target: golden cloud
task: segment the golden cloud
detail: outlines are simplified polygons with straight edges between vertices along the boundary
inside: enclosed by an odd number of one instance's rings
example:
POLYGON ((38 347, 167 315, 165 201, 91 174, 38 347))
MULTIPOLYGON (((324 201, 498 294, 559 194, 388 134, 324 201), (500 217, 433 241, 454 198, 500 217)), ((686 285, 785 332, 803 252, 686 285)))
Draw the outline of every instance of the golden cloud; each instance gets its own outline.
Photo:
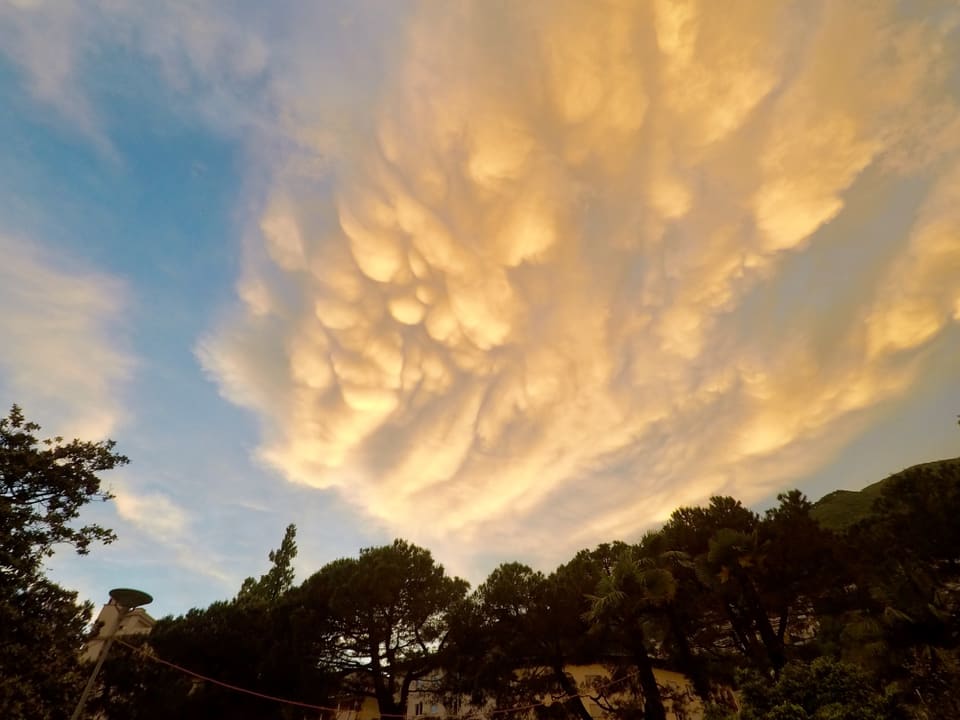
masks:
POLYGON ((120 280, 104 273, 79 268, 76 259, 64 261, 51 248, 0 233, 0 305, 5 309, 0 315, 0 378, 0 393, 23 405, 28 416, 36 418, 53 433, 69 437, 104 438, 114 432, 127 414, 122 395, 137 361, 123 345, 123 319, 121 310, 128 302, 128 291, 120 280), (46 417, 56 419, 52 426, 46 417))
MULTIPOLYGON (((447 542, 536 555, 547 537, 556 558, 577 545, 635 532, 677 507, 725 491, 753 501, 816 468, 862 428, 872 410, 908 391, 921 366, 900 359, 958 318, 958 176, 942 169, 959 144, 945 145, 936 162, 904 164, 897 155, 924 142, 913 127, 923 107, 940 116, 956 102, 948 85, 950 11, 945 5, 940 22, 899 16, 895 5, 690 2, 428 5, 412 21, 375 100, 357 104, 356 132, 340 135, 335 166, 310 162, 302 148, 278 163, 239 288, 241 304, 233 321, 202 344, 201 356, 229 398, 254 409, 263 420, 263 456, 292 481, 336 489, 398 532, 421 542, 447 542), (847 208, 865 176, 886 189, 922 170, 943 174, 894 263, 864 263, 856 309, 836 316, 808 312, 810 293, 835 294, 845 279, 822 267, 801 287, 785 282, 789 269, 822 240, 819 229, 841 217, 857 228, 865 212, 886 212, 864 200, 856 211, 847 208)), ((295 137, 326 137, 334 130, 301 113, 295 137)), ((299 109, 317 104, 289 96, 299 109)), ((855 239, 871 255, 871 238, 855 239)))

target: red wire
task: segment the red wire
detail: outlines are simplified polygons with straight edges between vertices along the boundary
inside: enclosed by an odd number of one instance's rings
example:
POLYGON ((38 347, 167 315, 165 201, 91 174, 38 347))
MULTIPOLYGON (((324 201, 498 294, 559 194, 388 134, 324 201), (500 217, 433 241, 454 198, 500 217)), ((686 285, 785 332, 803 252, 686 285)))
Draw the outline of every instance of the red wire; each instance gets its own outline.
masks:
MULTIPOLYGON (((146 651, 142 648, 128 643, 116 637, 115 642, 124 646, 153 661, 171 668, 190 676, 233 691, 253 696, 262 699, 289 705, 335 713, 340 713, 341 709, 297 701, 270 695, 227 683, 201 674, 166 660, 146 651)), ((496 709, 489 711, 489 715, 502 714, 528 710, 547 705, 543 702, 539 702, 528 705, 502 709, 496 709)), ((585 694, 564 695, 554 701, 562 703, 577 697, 582 698, 590 696, 585 694)), ((604 689, 625 680, 639 673, 635 672, 613 681, 597 689, 604 689)), ((406 718, 405 714, 380 713, 380 717, 395 718, 406 718)))
MULTIPOLYGON (((188 669, 147 652, 140 648, 117 638, 115 642, 125 646, 145 657, 153 661, 166 666, 193 677, 233 691, 280 703, 318 710, 334 712, 338 712, 340 708, 334 708, 281 698, 234 685, 209 677, 188 669)), ((405 717, 401 715, 383 714, 387 717, 405 717)))

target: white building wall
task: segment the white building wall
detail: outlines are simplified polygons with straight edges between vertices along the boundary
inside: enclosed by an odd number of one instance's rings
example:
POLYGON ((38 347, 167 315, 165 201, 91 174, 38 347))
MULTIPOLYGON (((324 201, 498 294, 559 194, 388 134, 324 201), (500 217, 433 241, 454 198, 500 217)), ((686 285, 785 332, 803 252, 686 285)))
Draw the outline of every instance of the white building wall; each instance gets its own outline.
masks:
POLYGON ((156 621, 142 607, 129 612, 121 618, 120 608, 112 600, 101 609, 94 625, 96 633, 87 643, 81 656, 83 662, 95 662, 108 638, 115 633, 118 637, 145 634, 149 633, 156 621))

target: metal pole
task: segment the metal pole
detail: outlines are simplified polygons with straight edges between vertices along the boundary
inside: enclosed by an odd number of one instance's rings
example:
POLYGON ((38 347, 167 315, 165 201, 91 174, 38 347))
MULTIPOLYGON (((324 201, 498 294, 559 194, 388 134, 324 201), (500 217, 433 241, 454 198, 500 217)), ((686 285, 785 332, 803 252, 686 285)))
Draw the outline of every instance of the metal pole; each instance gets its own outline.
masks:
POLYGON ((89 696, 93 688, 99 672, 105 660, 123 619, 129 612, 128 608, 118 606, 118 617, 116 625, 113 631, 106 640, 84 689, 79 701, 72 715, 70 720, 79 720, 89 696))

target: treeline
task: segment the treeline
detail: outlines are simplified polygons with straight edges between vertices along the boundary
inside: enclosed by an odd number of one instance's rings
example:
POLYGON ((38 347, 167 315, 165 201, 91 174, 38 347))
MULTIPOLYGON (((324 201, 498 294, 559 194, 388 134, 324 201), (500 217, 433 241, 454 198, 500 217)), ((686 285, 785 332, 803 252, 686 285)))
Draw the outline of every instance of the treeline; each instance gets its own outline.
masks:
MULTIPOLYGON (((914 467, 887 480, 867 517, 839 532, 821 526, 811 503, 798 490, 780 496, 778 505, 760 516, 731 497, 716 497, 705 507, 678 508, 664 527, 634 544, 614 542, 581 552, 547 575, 517 562, 501 565, 471 594, 465 581, 448 576, 428 551, 401 540, 331 563, 296 587, 289 566, 296 549, 292 525, 265 576, 247 581, 236 599, 160 621, 147 642, 158 656, 235 685, 319 705, 335 706, 349 696, 374 696, 382 716, 404 715, 411 688, 428 677, 439 702, 462 697, 461 715, 473 708, 527 707, 543 696, 568 699, 521 712, 552 720, 591 719, 565 666, 598 662, 606 665, 618 693, 597 692, 597 700, 613 718, 655 720, 665 717, 663 689, 657 686, 653 668, 673 669, 688 676, 712 718, 730 717, 731 709, 717 702, 722 686, 739 688, 745 718, 810 718, 842 720, 960 717, 960 666, 957 604, 960 588, 960 459, 914 467)), ((316 716, 202 683, 129 653, 110 666, 101 707, 107 718, 295 718, 316 716)))
MULTIPOLYGON (((548 574, 515 562, 501 565, 472 593, 466 581, 448 576, 427 550, 401 540, 332 562, 298 586, 294 583, 295 527, 289 527, 264 576, 246 579, 235 598, 160 621, 139 651, 117 643, 103 672, 103 689, 88 709, 109 720, 229 717, 241 720, 318 717, 313 711, 237 693, 157 662, 147 654, 228 684, 317 706, 336 707, 354 697, 374 697, 382 717, 405 715, 411 691, 426 686, 449 709, 460 699, 459 712, 530 707, 543 697, 557 700, 505 715, 540 720, 591 720, 567 667, 592 662, 606 666, 614 693, 595 686, 593 699, 612 720, 657 720, 674 698, 656 682, 655 667, 685 673, 712 720, 731 716, 722 688, 738 689, 744 720, 847 720, 960 717, 960 458, 911 468, 883 482, 869 510, 849 525, 794 491, 780 496, 777 506, 759 515, 729 496, 713 498, 707 506, 677 509, 664 527, 635 543, 611 542, 579 553, 548 574)), ((90 608, 44 576, 43 561, 56 545, 72 545, 82 554, 92 542, 110 542, 113 533, 96 526, 76 526, 79 510, 89 501, 110 499, 100 488, 100 474, 126 462, 111 444, 37 438, 38 429, 16 408, 0 422, 0 718, 55 718, 69 717, 87 672, 76 660, 90 608)))

